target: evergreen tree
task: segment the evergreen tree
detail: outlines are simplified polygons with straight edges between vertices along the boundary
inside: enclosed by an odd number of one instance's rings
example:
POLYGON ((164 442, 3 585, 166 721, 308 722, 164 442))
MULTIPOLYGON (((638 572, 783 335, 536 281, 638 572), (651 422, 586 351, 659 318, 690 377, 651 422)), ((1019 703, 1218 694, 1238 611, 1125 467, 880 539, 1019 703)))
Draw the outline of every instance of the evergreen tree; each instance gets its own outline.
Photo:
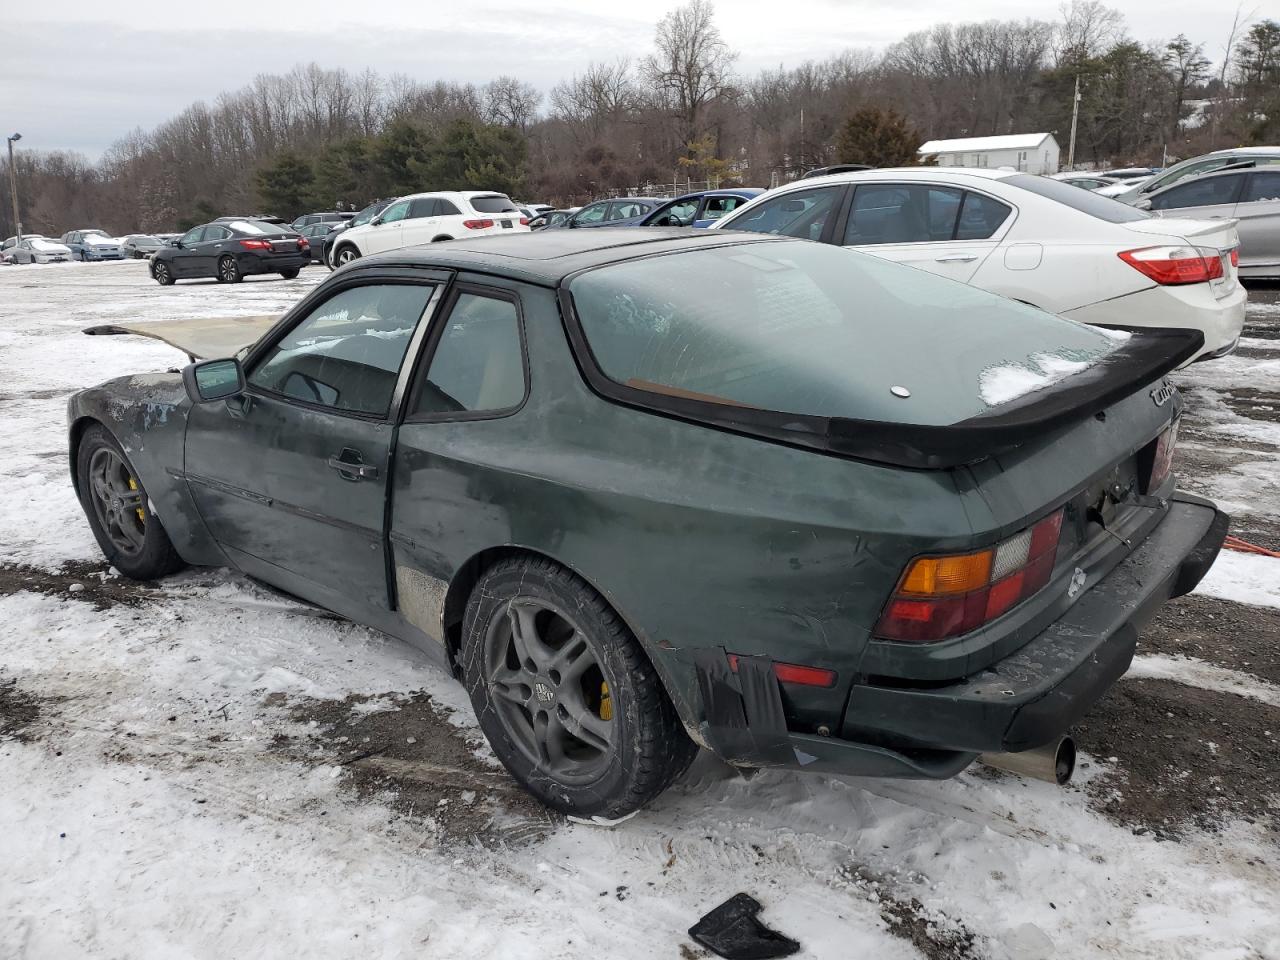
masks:
POLYGON ((851 114, 838 133, 836 141, 836 161, 842 163, 860 163, 878 167, 889 167, 917 164, 917 150, 924 140, 921 134, 907 122, 905 118, 892 109, 883 110, 873 106, 866 106, 851 114))
POLYGON ((527 147, 525 139, 516 131, 508 128, 478 123, 465 119, 459 119, 451 124, 423 161, 410 161, 410 166, 419 181, 426 184, 426 190, 490 189, 515 196, 522 190, 526 174, 527 147))
POLYGON ((309 199, 314 176, 309 164, 295 151, 287 150, 280 153, 267 165, 259 169, 256 176, 256 182, 258 197, 265 208, 262 212, 290 218, 303 212, 309 199))

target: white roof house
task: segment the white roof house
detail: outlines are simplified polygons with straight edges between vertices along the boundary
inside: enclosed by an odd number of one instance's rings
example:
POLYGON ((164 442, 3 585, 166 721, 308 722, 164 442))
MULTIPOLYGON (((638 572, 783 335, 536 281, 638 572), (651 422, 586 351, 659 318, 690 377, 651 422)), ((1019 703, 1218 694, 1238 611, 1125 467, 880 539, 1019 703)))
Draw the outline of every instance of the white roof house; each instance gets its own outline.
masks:
POLYGON ((1060 149, 1052 133, 1034 133, 927 141, 918 149, 917 154, 922 157, 936 157, 939 165, 950 166, 990 168, 1008 167, 1019 171, 1038 174, 1049 174, 1058 172, 1060 149))

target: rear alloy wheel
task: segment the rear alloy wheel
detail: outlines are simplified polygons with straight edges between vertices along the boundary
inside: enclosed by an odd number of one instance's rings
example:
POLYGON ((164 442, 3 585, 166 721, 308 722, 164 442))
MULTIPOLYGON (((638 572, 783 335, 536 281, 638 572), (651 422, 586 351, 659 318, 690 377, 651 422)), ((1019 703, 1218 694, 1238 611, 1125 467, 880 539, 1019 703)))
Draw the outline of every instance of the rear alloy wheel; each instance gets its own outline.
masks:
POLYGON ((499 759, 525 788, 550 807, 569 814, 615 818, 631 813, 664 791, 688 766, 698 749, 689 739, 651 663, 631 632, 604 600, 579 577, 546 559, 527 557, 502 561, 487 571, 473 589, 464 620, 462 657, 465 678, 480 725, 499 759))
POLYGON ((334 257, 337 267, 343 266, 353 261, 359 257, 357 250, 353 247, 348 245, 339 249, 334 257))
POLYGON ((162 261, 154 264, 152 272, 155 280, 161 285, 174 285, 175 279, 167 263, 162 261))
POLYGON ((281 276, 287 280, 292 280, 298 278, 300 271, 296 268, 281 271, 281 276))
POLYGON ((235 258, 230 256, 223 256, 218 262, 218 267, 217 278, 220 282, 229 283, 238 283, 243 279, 237 262, 235 258))
POLYGON ((107 561, 125 575, 138 580, 151 580, 175 572, 185 566, 160 523, 151 511, 147 494, 128 459, 114 438, 99 424, 88 428, 81 439, 76 458, 77 482, 80 499, 94 534, 107 561))

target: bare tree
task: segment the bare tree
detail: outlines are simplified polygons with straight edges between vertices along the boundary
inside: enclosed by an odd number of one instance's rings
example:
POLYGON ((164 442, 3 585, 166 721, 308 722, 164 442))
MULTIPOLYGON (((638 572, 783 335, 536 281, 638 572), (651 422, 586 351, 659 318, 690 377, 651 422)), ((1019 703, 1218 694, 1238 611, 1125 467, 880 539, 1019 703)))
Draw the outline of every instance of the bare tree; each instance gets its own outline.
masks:
POLYGON ((737 56, 723 40, 714 22, 714 6, 707 0, 690 0, 686 4, 671 11, 657 25, 655 37, 656 51, 642 62, 642 74, 665 100, 680 124, 680 138, 685 145, 699 139, 704 111, 711 101, 729 92, 732 79, 732 68, 737 56))
POLYGON ((1202 84, 1208 78, 1209 62, 1203 54, 1203 44, 1194 44, 1183 34, 1179 34, 1165 46, 1163 62, 1170 75, 1172 87, 1172 107, 1169 134, 1169 141, 1177 141, 1182 118, 1182 110, 1189 88, 1202 84))
POLYGON ((1055 61, 1058 67, 1077 67, 1085 60, 1095 57, 1105 49, 1122 39, 1124 32, 1124 17, 1120 11, 1105 5, 1097 0, 1071 0, 1060 7, 1062 21, 1058 28, 1054 47, 1055 61))
POLYGON ((482 91, 483 111, 484 119, 488 122, 517 129, 524 133, 533 122, 542 99, 542 95, 535 87, 512 76, 502 75, 486 84, 482 91))

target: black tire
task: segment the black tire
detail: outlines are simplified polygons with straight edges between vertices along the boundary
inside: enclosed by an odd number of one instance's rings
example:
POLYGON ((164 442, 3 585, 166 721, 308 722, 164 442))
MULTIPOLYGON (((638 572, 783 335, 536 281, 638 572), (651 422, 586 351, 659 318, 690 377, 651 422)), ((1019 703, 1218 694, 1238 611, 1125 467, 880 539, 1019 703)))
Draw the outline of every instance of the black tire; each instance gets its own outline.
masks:
POLYGON ((166 262, 162 261, 153 264, 152 269, 152 274, 155 280, 161 285, 173 285, 176 279, 173 275, 171 269, 166 262))
POLYGON ((340 247, 333 253, 334 269, 342 266, 359 258, 359 252, 351 243, 340 247))
POLYGON ((299 276, 300 270, 297 268, 281 271, 280 274, 284 279, 289 280, 295 279, 299 276))
POLYGON ((178 571, 186 565, 174 548, 160 521, 151 511, 147 494, 122 448, 103 426, 95 424, 85 430, 77 450, 76 473, 80 500, 94 535, 108 562, 123 574, 135 580, 154 580, 178 571))
POLYGON ((498 758, 529 792, 552 808, 568 814, 614 819, 635 811, 662 793, 691 763, 699 748, 689 739, 652 663, 623 621, 597 592, 573 573, 544 558, 520 557, 498 562, 481 576, 470 596, 464 619, 461 656, 464 676, 481 727, 498 758))
POLYGON ((225 255, 219 259, 217 266, 217 278, 219 282, 228 283, 239 283, 243 278, 238 263, 234 257, 225 255))

